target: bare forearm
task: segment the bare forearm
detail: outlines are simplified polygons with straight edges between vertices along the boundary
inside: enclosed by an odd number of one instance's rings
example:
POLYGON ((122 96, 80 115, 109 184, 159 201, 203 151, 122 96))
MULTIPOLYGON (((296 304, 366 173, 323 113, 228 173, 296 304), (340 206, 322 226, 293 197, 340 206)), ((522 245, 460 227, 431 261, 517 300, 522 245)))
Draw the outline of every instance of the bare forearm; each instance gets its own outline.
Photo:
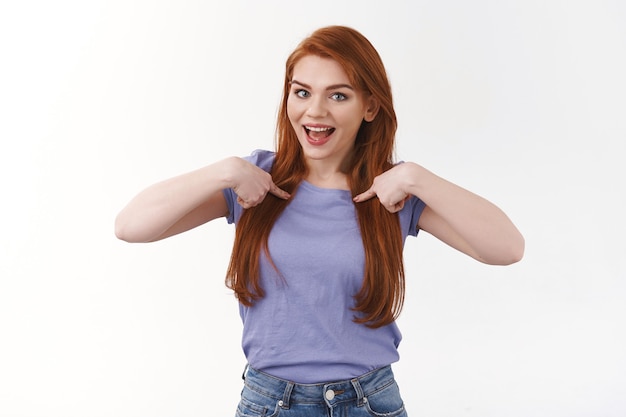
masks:
MULTIPOLYGON (((199 207, 229 186, 227 169, 229 163, 225 160, 173 178, 168 179, 150 186, 136 195, 118 215, 115 224, 115 232, 118 238, 132 242, 147 242, 159 239, 161 235, 195 209, 199 207)), ((220 216, 224 216, 223 207, 215 207, 216 211, 212 213, 208 211, 205 218, 197 219, 191 227, 220 216)))
MULTIPOLYGON (((452 230, 469 246, 470 254, 482 262, 493 264, 508 264, 518 261, 523 256, 524 248, 524 239, 518 230, 505 213, 495 205, 487 200, 436 175, 417 164, 408 163, 410 181, 407 190, 422 199, 433 212, 447 223, 452 230)), ((430 225, 424 224, 425 229, 430 225)))

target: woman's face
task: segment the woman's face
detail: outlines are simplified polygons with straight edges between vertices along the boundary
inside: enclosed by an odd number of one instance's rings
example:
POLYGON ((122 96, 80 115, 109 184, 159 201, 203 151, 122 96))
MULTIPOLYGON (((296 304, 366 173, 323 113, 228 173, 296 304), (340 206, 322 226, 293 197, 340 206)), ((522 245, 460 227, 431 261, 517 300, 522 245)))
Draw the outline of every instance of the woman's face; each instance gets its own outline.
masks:
POLYGON ((339 63, 334 60, 313 55, 307 55, 299 60, 294 67, 287 103, 287 115, 302 147, 307 163, 320 160, 331 163, 331 167, 341 169, 353 149, 357 133, 363 120, 370 121, 374 118, 376 111, 375 101, 351 84, 347 75, 339 63))

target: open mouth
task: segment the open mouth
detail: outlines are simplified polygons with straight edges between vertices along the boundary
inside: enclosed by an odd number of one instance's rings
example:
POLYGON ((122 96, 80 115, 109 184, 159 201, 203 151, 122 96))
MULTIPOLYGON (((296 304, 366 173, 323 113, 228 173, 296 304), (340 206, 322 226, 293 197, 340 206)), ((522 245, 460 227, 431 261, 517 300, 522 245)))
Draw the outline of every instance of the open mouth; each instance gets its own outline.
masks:
POLYGON ((307 136, 316 141, 328 138, 335 130, 336 128, 328 127, 304 126, 307 136))

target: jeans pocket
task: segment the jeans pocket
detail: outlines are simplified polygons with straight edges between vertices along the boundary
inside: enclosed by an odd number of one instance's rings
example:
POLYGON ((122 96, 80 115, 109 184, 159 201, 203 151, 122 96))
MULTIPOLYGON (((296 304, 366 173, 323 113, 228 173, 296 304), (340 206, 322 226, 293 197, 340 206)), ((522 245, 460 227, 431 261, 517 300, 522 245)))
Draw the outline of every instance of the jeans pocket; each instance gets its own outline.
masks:
POLYGON ((240 401, 237 407, 236 416, 239 417, 276 417, 280 410, 278 403, 275 399, 268 397, 244 387, 242 392, 240 401))
POLYGON ((365 406, 370 415, 377 417, 397 417, 406 416, 403 400, 402 400, 397 383, 395 381, 381 389, 371 394, 366 397, 367 400, 365 406))

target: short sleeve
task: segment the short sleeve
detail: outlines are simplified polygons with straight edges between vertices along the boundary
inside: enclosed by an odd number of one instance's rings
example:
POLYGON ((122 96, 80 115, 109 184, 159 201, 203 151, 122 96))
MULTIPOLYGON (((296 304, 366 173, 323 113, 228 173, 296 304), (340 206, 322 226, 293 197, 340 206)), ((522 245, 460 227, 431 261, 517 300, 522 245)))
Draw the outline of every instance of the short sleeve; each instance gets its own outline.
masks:
POLYGON ((422 200, 417 197, 413 196, 407 201, 408 204, 405 203, 405 207, 400 213, 401 220, 401 224, 404 229, 403 231, 405 235, 417 236, 418 232, 418 225, 419 219, 426 205, 422 200))
MULTIPOLYGON (((243 207, 238 204, 236 194, 232 188, 223 189, 223 194, 227 204, 229 213, 226 219, 229 224, 237 223, 243 211, 243 207)), ((267 150, 255 150, 252 154, 242 158, 245 160, 259 167, 267 172, 270 171, 274 161, 275 153, 267 150)))
MULTIPOLYGON (((399 213, 400 222, 403 234, 403 238, 407 237, 408 235, 417 236, 418 232, 418 225, 419 219, 426 205, 422 200, 415 196, 411 196, 411 198, 405 202, 403 209, 399 213)), ((400 161, 396 164, 404 163, 404 161, 400 161)))

